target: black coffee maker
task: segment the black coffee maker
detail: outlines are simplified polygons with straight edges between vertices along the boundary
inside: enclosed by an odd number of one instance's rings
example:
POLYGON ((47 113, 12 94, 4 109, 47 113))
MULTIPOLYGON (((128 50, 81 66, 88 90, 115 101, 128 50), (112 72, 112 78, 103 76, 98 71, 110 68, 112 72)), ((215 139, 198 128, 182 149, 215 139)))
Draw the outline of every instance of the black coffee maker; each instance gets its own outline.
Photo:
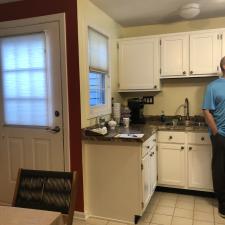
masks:
POLYGON ((131 112, 131 118, 130 116, 131 122, 131 123, 136 124, 143 124, 145 123, 145 119, 143 114, 144 106, 143 100, 139 98, 130 98, 132 99, 128 99, 128 106, 131 112))

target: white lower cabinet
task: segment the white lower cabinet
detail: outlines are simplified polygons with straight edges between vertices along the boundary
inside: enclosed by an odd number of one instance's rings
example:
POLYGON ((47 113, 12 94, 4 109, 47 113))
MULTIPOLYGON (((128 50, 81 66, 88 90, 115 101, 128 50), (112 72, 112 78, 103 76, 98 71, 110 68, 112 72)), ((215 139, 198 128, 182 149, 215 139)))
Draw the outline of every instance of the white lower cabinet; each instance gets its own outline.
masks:
POLYGON ((212 155, 211 146, 207 145, 201 145, 203 146, 197 145, 189 145, 188 148, 188 187, 192 188, 196 188, 209 190, 212 189, 212 178, 211 165, 211 161, 212 155))
POLYGON ((139 142, 119 141, 112 142, 106 141, 83 141, 82 146, 84 185, 84 193, 85 211, 88 215, 108 219, 112 219, 128 223, 134 223, 136 219, 144 213, 145 209, 149 202, 153 193, 157 183, 156 154, 156 134, 153 134, 150 138, 143 143, 139 142))
POLYGON ((150 156, 148 153, 142 160, 142 167, 142 195, 143 203, 142 201, 143 206, 141 207, 145 208, 148 204, 151 197, 151 179, 150 181, 151 173, 151 163, 150 156))
POLYGON ((212 191, 212 175, 211 168, 212 150, 209 137, 207 133, 195 132, 183 132, 163 131, 159 131, 158 134, 158 185, 164 186, 182 188, 196 190, 208 191, 212 191), (175 140, 172 145, 171 142, 172 140, 175 140))
POLYGON ((172 185, 180 187, 184 187, 185 183, 185 176, 184 172, 185 166, 184 168, 185 162, 185 149, 184 145, 180 144, 159 144, 158 147, 158 183, 164 185, 172 185))

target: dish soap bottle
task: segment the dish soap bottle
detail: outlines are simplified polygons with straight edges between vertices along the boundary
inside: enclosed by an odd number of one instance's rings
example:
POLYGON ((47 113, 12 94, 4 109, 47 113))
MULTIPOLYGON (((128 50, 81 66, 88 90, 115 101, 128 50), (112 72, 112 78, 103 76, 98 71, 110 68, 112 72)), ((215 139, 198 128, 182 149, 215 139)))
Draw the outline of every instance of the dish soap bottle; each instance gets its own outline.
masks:
POLYGON ((160 121, 164 123, 166 120, 165 115, 163 109, 161 112, 160 121))

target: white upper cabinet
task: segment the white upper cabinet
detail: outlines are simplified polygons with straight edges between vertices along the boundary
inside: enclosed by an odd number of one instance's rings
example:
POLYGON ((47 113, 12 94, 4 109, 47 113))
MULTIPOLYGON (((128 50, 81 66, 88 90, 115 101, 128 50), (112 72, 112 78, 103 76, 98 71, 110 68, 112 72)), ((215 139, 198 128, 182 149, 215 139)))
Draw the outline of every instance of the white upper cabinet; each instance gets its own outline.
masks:
POLYGON ((151 38, 147 37, 149 38, 125 39, 119 41, 119 91, 132 91, 137 90, 152 91, 157 91, 160 89, 159 74, 159 38, 151 38))
POLYGON ((216 75, 219 71, 219 64, 221 57, 222 50, 221 47, 221 33, 214 31, 212 32, 208 32, 196 33, 190 34, 190 75, 216 75))
POLYGON ((166 77, 175 76, 179 77, 188 74, 189 68, 189 35, 184 34, 186 35, 171 35, 166 37, 162 37, 161 40, 161 77, 166 77))

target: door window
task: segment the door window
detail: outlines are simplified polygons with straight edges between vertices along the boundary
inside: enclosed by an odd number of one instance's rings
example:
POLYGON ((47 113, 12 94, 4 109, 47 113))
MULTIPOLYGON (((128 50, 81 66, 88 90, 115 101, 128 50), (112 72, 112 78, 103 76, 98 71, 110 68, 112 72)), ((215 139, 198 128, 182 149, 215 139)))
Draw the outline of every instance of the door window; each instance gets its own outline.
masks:
POLYGON ((46 60, 45 39, 45 32, 37 33, 24 35, 4 37, 0 39, 1 73, 2 92, 3 104, 4 124, 7 125, 45 126, 49 125, 48 110, 49 101, 48 92, 46 60))

